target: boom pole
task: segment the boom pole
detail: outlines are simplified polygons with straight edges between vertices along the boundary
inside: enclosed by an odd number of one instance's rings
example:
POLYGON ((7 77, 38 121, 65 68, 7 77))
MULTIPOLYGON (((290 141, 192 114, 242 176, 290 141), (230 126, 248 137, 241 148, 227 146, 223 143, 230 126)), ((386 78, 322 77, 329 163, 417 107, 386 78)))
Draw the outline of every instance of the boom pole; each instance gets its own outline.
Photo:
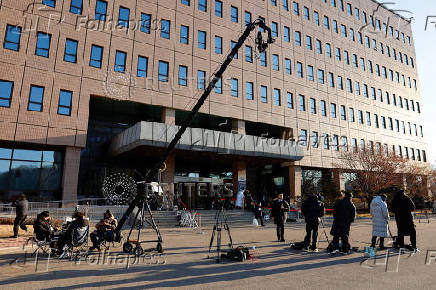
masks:
MULTIPOLYGON (((268 38, 266 42, 262 41, 261 33, 259 31, 256 39, 256 43, 260 52, 265 51, 268 45, 274 42, 270 28, 266 26, 263 19, 259 18, 253 22, 249 23, 235 45, 211 80, 184 122, 172 140, 159 160, 145 176, 145 182, 150 181, 157 173, 172 152, 186 130, 190 126, 199 110, 202 106, 216 84, 221 78, 223 74, 238 52, 252 31, 258 26, 266 30, 268 34, 268 38)), ((115 230, 115 239, 120 242, 121 238, 121 230, 127 219, 133 211, 135 207, 139 205, 142 199, 146 198, 145 193, 139 191, 120 220, 115 230)))

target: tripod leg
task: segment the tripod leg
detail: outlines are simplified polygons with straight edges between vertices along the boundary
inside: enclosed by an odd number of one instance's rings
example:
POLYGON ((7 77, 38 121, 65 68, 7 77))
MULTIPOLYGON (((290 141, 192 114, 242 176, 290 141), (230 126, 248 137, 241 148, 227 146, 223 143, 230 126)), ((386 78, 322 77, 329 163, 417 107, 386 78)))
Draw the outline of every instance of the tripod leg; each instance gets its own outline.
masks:
POLYGON ((230 228, 227 222, 227 217, 223 211, 222 215, 223 213, 224 223, 224 228, 227 232, 229 237, 229 242, 230 242, 229 244, 230 248, 233 248, 233 244, 232 237, 230 232, 230 228))
POLYGON ((211 252, 211 250, 213 243, 215 235, 216 227, 216 225, 214 225, 213 230, 210 241, 209 248, 209 252, 211 252))
POLYGON ((218 228, 217 231, 217 262, 220 262, 221 260, 221 228, 218 228))
POLYGON ((159 230, 154 220, 153 215, 150 208, 148 201, 145 201, 146 208, 151 220, 152 227, 155 231, 158 237, 158 239, 160 243, 162 242, 162 238, 159 230))
POLYGON ((330 243, 330 242, 327 234, 325 228, 323 221, 323 219, 321 219, 321 226, 322 224, 324 234, 328 243, 329 245, 330 243))

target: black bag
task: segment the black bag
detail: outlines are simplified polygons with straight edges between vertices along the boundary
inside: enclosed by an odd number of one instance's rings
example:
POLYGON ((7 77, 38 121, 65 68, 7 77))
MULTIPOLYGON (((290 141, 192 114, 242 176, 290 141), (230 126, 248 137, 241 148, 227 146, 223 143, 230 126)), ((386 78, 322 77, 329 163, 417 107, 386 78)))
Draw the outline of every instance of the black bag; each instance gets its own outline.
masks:
POLYGON ((331 252, 330 253, 334 251, 335 249, 336 251, 335 245, 334 247, 333 241, 331 241, 328 246, 327 248, 327 252, 331 252))
POLYGON ((291 245, 291 249, 296 250, 302 250, 305 246, 305 244, 303 240, 302 242, 298 242, 294 243, 291 245))
POLYGON ((230 249, 226 254, 222 254, 222 257, 232 260, 241 262, 246 260, 247 259, 251 258, 251 255, 248 248, 243 246, 238 246, 238 247, 230 249))

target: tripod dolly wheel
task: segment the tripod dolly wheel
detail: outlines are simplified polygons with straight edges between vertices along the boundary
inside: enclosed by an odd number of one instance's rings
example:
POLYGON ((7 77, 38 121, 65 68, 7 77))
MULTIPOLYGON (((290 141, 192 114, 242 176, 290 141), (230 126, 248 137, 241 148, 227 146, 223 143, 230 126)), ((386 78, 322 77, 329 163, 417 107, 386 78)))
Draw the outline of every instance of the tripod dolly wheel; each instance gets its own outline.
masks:
POLYGON ((134 248, 133 252, 136 256, 140 256, 144 254, 144 250, 139 244, 134 248))
POLYGON ((156 247, 157 252, 159 253, 163 253, 163 248, 161 243, 158 243, 156 247))
POLYGON ((133 245, 128 241, 124 243, 123 246, 123 252, 127 253, 131 253, 133 249, 133 245))

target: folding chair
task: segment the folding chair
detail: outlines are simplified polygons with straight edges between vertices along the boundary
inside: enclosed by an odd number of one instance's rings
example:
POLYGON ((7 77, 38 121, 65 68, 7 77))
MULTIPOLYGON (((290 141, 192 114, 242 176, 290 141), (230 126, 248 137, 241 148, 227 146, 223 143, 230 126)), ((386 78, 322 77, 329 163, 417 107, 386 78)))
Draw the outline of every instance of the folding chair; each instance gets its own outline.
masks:
POLYGON ((64 246, 63 251, 59 258, 63 258, 70 257, 70 259, 77 258, 84 254, 88 254, 88 243, 89 229, 89 225, 84 227, 78 227, 73 229, 71 233, 71 240, 64 246))
POLYGON ((30 244, 33 252, 32 252, 31 256, 32 258, 35 254, 39 253, 47 255, 51 255, 53 248, 50 246, 58 241, 58 237, 54 236, 49 240, 38 240, 35 235, 31 237, 27 239, 27 240, 23 245, 23 249, 30 244))

